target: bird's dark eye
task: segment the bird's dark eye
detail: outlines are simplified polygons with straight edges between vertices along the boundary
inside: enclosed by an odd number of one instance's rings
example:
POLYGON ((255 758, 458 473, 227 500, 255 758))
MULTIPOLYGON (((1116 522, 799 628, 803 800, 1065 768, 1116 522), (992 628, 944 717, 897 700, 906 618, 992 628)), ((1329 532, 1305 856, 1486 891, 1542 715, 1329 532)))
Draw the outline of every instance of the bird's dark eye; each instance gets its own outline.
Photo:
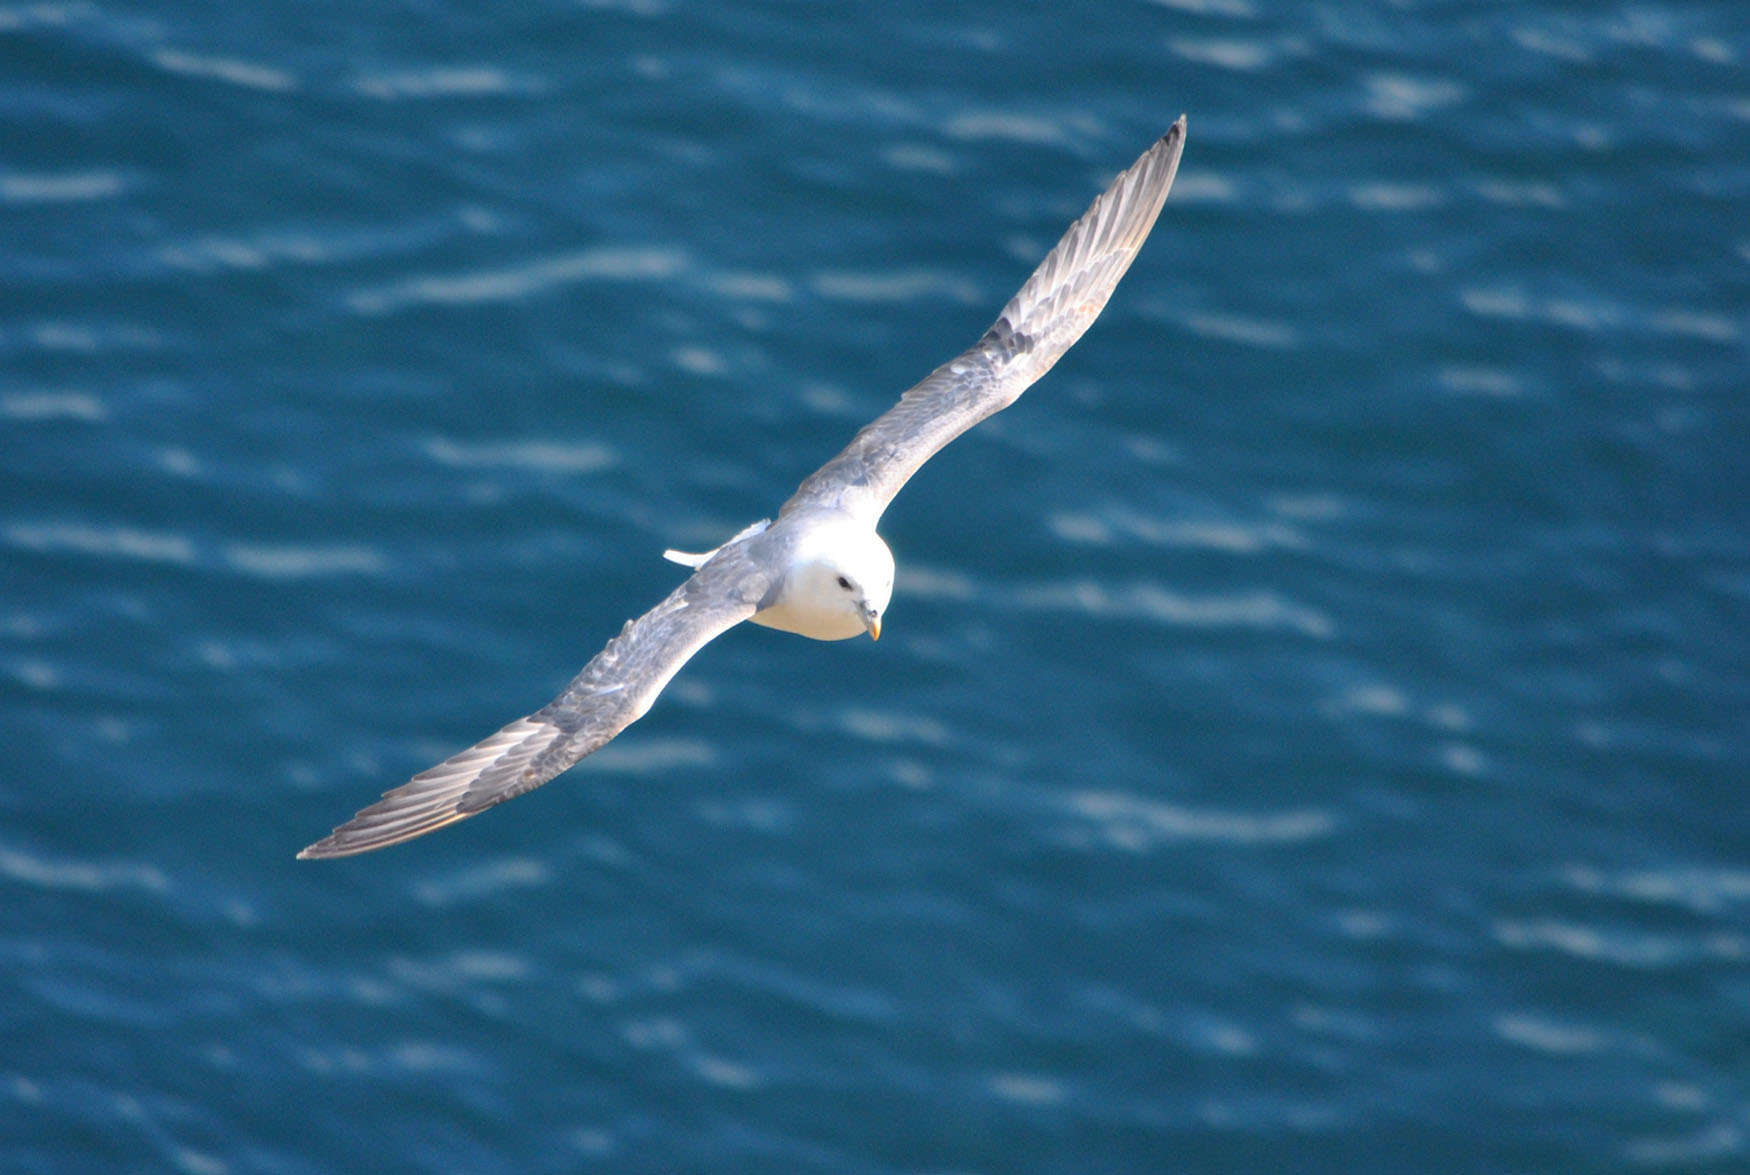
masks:
POLYGON ((840 575, 837 580, 839 586, 843 589, 848 591, 852 589, 852 585, 848 578, 840 575))

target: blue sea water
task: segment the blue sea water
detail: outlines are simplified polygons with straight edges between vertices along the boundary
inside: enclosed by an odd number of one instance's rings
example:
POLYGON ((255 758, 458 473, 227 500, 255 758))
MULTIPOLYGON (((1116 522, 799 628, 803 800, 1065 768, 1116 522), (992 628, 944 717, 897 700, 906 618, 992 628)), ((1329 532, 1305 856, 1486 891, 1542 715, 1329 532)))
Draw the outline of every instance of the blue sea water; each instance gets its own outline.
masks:
POLYGON ((44 2, 0 5, 0 963, 0 1167, 7 1171, 1540 1172, 1750 1170, 1750 20, 1735 2, 1319 3, 1210 0, 1034 5, 551 0, 474 6, 44 2), (1179 183, 1149 244, 1089 337, 1019 403, 943 452, 884 520, 901 572, 883 640, 827 645, 744 626, 709 646, 626 736, 547 788, 410 846, 336 863, 292 855, 382 790, 547 700, 613 631, 678 581, 663 547, 700 549, 763 515, 904 387, 975 338, 1075 214, 1183 110, 1191 125, 1179 183))

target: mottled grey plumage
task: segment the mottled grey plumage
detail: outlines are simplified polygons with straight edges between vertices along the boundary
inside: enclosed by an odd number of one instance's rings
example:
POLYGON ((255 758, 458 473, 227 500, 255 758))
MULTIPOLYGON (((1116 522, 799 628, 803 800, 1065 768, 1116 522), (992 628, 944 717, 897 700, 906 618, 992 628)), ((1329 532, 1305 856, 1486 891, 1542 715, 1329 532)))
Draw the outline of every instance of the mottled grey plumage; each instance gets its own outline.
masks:
POLYGON ((1067 232, 978 342, 905 393, 897 404, 861 430, 848 447, 804 481, 779 516, 805 506, 833 505, 874 522, 910 477, 941 448, 979 422, 1006 407, 1051 368, 1097 317, 1153 226, 1174 179, 1183 144, 1185 120, 1182 116, 1168 133, 1119 176, 1067 232))
POLYGON ((1151 229, 1171 186, 1183 145, 1184 118, 1112 184, 1068 231, 977 344, 906 392, 895 406, 861 430, 844 450, 803 482, 769 527, 751 526, 708 556, 670 555, 699 569, 663 602, 625 627, 550 704, 401 785, 298 856, 333 858, 380 848, 424 834, 539 786, 605 744, 644 713, 684 662, 719 633, 747 619, 826 640, 852 635, 861 623, 875 636, 891 585, 891 558, 873 530, 882 512, 905 482, 950 440, 1011 403, 1058 360, 1097 316, 1151 229), (830 580, 852 593, 846 574, 862 577, 855 595, 837 599, 830 580), (853 603, 859 611, 850 631, 839 630, 853 603), (864 533, 877 552, 856 546, 864 533))
POLYGON ((717 635, 753 615, 772 588, 772 569, 758 557, 763 553, 745 543, 719 553, 654 608, 626 625, 554 699, 536 712, 510 724, 483 741, 422 772, 298 854, 303 858, 345 856, 391 845, 430 832, 540 786, 603 745, 644 714, 667 683, 691 656, 717 635))

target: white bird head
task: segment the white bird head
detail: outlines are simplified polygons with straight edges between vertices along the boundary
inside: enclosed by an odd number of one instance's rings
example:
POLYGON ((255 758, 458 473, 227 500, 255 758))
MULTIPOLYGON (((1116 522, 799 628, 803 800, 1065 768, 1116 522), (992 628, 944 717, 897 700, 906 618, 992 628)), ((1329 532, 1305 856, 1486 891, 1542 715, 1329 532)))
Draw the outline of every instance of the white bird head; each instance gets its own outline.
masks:
POLYGON ((826 524, 810 529, 793 556, 778 605, 755 617, 756 622, 826 640, 844 639, 867 633, 878 640, 883 617, 892 596, 895 564, 889 547, 871 528, 853 524, 826 524))
POLYGON ((890 602, 895 578, 895 562, 889 547, 873 530, 842 532, 834 536, 838 540, 803 567, 817 598, 836 599, 838 607, 873 639, 879 639, 883 616, 890 602))

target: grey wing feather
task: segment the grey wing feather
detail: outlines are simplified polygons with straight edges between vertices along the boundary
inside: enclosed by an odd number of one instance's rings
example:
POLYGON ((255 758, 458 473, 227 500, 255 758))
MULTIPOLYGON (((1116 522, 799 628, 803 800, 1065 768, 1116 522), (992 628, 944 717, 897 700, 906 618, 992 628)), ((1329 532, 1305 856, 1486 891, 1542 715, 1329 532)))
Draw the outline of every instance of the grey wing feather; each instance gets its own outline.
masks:
POLYGON ((804 481, 780 513, 817 505, 831 505, 874 520, 913 474, 942 447, 975 424, 1011 404, 1074 344, 1099 314, 1153 226, 1171 186, 1181 154, 1186 125, 1183 117, 1108 188, 1066 233, 977 344, 909 389, 896 405, 859 432, 848 447, 804 481))
POLYGON ((420 774, 298 854, 300 858, 340 857, 385 847, 428 833, 540 786, 605 744, 643 715, 680 667, 715 636, 752 615, 768 584, 764 572, 741 552, 732 551, 703 568, 647 613, 628 623, 551 703, 420 774))

